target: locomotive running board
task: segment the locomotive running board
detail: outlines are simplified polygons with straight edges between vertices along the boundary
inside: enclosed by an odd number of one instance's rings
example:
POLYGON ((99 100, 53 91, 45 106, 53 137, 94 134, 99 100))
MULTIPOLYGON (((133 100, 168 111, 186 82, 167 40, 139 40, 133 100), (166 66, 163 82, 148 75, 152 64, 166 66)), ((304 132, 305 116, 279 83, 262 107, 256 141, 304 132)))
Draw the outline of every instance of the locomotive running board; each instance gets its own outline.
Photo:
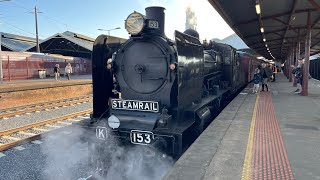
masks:
POLYGON ((207 105, 217 99, 223 97, 223 95, 229 91, 228 89, 226 90, 219 90, 217 95, 209 95, 206 97, 202 99, 202 101, 187 109, 187 111, 192 111, 192 112, 196 111, 201 108, 207 105))

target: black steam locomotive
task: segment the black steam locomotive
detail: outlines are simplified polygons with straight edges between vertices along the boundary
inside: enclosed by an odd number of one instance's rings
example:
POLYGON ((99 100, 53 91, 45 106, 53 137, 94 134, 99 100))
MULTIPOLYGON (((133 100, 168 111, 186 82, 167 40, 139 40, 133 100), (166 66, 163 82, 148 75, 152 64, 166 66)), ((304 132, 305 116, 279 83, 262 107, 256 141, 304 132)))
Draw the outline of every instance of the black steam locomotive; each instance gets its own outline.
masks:
POLYGON ((107 36, 99 36, 95 41, 92 55, 93 71, 93 113, 90 120, 82 123, 83 127, 87 128, 97 140, 89 142, 101 150, 107 145, 102 141, 111 137, 118 140, 125 144, 143 145, 146 149, 159 151, 174 156, 180 156, 199 135, 220 111, 241 88, 245 86, 251 77, 251 73, 257 60, 250 56, 241 54, 229 45, 212 42, 208 44, 200 44, 198 32, 190 29, 183 32, 175 31, 175 37, 174 41, 167 38, 164 33, 164 7, 147 7, 145 16, 135 11, 129 15, 125 22, 126 28, 131 35, 130 39, 123 44, 110 43, 107 36))

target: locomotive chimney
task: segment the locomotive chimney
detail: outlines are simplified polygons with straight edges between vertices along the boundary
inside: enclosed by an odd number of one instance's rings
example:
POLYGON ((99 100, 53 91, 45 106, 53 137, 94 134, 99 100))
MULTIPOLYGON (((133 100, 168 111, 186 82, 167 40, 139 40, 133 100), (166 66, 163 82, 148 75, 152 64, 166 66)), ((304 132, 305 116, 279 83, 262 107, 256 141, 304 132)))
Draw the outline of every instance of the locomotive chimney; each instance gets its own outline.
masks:
POLYGON ((148 19, 154 20, 158 22, 158 29, 152 30, 152 32, 159 34, 163 36, 165 36, 164 30, 165 24, 165 14, 164 12, 165 8, 161 7, 157 7, 153 6, 155 7, 148 7, 145 9, 146 13, 147 20, 148 19))

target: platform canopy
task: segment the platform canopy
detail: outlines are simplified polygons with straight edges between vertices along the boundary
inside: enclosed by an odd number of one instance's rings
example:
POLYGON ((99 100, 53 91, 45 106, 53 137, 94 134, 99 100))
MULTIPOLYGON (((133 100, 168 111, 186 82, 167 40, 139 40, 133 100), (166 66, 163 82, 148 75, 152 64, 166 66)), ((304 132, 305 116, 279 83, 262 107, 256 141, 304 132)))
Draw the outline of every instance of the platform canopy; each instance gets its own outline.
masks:
MULTIPOLYGON (((89 37, 81 34, 68 31, 64 32, 55 34, 42 41, 39 45, 40 45, 40 53, 58 54, 66 56, 80 57, 89 58, 90 60, 93 46, 95 39, 89 37)), ((110 36, 108 36, 109 41, 111 41, 114 43, 122 43, 126 41, 126 39, 110 36)), ((36 50, 36 44, 25 49, 24 50, 24 51, 35 52, 36 50)))
POLYGON ((1 47, 2 51, 7 51, 18 52, 22 51, 26 48, 32 46, 33 46, 37 43, 36 42, 35 38, 28 37, 19 35, 13 34, 8 33, 0 32, 1 36, 1 47))
POLYGON ((293 47, 296 47, 297 42, 301 42, 300 54, 304 54, 305 49, 304 44, 307 32, 308 13, 310 13, 311 38, 310 53, 312 55, 318 53, 320 50, 320 0, 208 0, 212 5, 230 26, 248 46, 267 59, 274 59, 282 62, 287 58, 293 47))
MULTIPOLYGON (((77 33, 69 32, 71 31, 67 31, 63 33, 58 33, 51 36, 44 40, 39 44, 40 48, 40 52, 42 53, 59 54, 67 56, 79 57, 90 58, 94 39, 77 33)), ((36 44, 25 49, 23 51, 36 52, 36 44)))

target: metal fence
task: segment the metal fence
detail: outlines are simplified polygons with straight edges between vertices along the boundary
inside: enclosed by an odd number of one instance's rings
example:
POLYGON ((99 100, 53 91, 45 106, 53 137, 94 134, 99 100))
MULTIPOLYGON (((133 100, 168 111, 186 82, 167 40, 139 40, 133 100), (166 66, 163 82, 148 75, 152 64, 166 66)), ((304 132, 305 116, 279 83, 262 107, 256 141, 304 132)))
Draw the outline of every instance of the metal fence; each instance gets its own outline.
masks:
POLYGON ((20 56, 16 56, 4 55, 1 57, 2 61, 2 65, 3 79, 6 80, 26 79, 31 78, 39 78, 39 70, 46 70, 46 76, 54 76, 53 69, 57 63, 60 67, 60 73, 64 75, 64 67, 70 62, 73 69, 73 74, 91 74, 92 68, 91 60, 83 58, 74 58, 71 60, 59 58, 39 58, 20 56))

